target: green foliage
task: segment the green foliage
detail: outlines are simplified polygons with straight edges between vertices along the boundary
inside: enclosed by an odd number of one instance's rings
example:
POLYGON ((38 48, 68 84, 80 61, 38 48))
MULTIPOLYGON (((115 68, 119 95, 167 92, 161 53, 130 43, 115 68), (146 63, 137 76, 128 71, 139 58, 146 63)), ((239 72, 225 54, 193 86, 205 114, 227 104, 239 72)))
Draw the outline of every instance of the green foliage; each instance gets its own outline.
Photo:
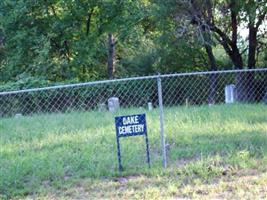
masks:
MULTIPOLYGON (((136 42, 139 35, 136 31, 143 31, 139 28, 136 28, 146 14, 145 9, 145 1, 131 2, 133 1, 72 1, 68 0, 64 1, 38 1, 28 0, 15 2, 11 0, 3 0, 0 5, 3 15, 0 21, 0 38, 4 38, 4 46, 0 49, 1 67, 3 74, 0 81, 15 81, 20 74, 27 73, 34 77, 43 77, 48 80, 54 81, 63 81, 75 79, 83 81, 102 78, 106 78, 107 37, 107 33, 112 32, 115 34, 119 46, 123 47, 125 42, 132 45, 136 42), (130 38, 135 38, 132 42, 130 38)), ((126 50, 122 51, 118 48, 118 57, 124 58, 126 50)))
MULTIPOLYGON (((82 82, 99 79, 106 79, 107 75, 108 33, 112 33, 115 38, 115 72, 114 77, 134 76, 160 73, 165 73, 185 71, 208 70, 209 66, 208 58, 203 47, 203 41, 199 40, 195 27, 190 24, 190 18, 179 18, 180 14, 186 16, 188 7, 181 1, 169 0, 165 1, 153 0, 117 0, 113 1, 109 0, 100 1, 90 0, 86 1, 60 0, 42 0, 38 1, 32 0, 1 0, 0 8, 0 83, 4 84, 19 81, 25 81, 22 77, 26 74, 36 80, 43 80, 49 83, 68 82, 82 82), (187 35, 180 34, 183 25, 187 25, 187 35)), ((235 1, 235 8, 238 13, 239 31, 247 22, 255 23, 259 15, 266 11, 266 1, 251 1, 247 2, 241 1, 235 1)), ((229 1, 213 1, 213 7, 215 11, 214 21, 230 38, 231 32, 229 9, 229 1)), ((229 69, 231 64, 225 54, 212 39, 212 44, 219 69, 229 69)), ((265 31, 261 25, 257 62, 258 66, 266 65, 265 53, 266 41, 265 31)), ((240 50, 244 51, 245 59, 246 39, 239 37, 239 44, 240 50)), ((196 1, 199 8, 205 10, 205 4, 201 1, 196 1)), ((37 84, 34 80, 32 85, 37 84)))

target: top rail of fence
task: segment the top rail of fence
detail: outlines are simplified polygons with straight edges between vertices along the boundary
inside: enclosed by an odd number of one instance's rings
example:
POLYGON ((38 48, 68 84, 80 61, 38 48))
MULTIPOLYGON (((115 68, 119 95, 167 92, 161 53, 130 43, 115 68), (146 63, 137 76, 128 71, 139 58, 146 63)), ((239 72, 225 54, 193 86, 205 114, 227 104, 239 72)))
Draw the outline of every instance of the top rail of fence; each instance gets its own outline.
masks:
POLYGON ((129 81, 138 80, 155 79, 159 77, 163 78, 174 77, 190 76, 197 75, 221 74, 229 73, 248 72, 260 72, 267 71, 267 68, 260 68, 256 69, 250 69, 230 70, 210 71, 192 72, 182 73, 166 74, 160 75, 162 74, 147 76, 134 77, 117 79, 107 80, 94 81, 82 83, 70 84, 61 85, 38 88, 28 89, 18 90, 14 91, 0 92, 0 96, 15 94, 31 92, 35 92, 49 90, 62 89, 67 88, 71 88, 87 86, 102 84, 106 84, 111 83, 129 81))

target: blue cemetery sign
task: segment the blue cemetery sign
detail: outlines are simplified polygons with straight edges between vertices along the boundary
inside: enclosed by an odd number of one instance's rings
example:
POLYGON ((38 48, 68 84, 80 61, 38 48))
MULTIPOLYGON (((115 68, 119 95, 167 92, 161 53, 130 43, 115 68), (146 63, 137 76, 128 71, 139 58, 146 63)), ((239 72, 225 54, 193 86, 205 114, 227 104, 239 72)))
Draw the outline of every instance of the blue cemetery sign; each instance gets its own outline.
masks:
POLYGON ((147 132, 146 118, 145 114, 139 114, 137 115, 121 116, 115 117, 116 132, 118 157, 119 169, 119 171, 122 171, 121 157, 120 142, 120 138, 124 137, 137 136, 144 135, 145 137, 146 145, 147 161, 150 168, 150 163, 149 146, 147 132))

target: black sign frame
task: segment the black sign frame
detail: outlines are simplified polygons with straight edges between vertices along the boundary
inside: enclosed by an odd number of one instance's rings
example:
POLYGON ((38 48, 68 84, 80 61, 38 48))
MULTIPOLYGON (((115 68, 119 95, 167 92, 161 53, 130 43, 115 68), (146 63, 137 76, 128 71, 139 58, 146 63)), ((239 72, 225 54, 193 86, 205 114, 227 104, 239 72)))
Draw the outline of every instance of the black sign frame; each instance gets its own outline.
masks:
POLYGON ((150 169, 150 160, 149 143, 147 131, 146 116, 145 114, 137 114, 135 115, 119 116, 115 117, 116 134, 117 146, 117 153, 119 168, 119 172, 123 171, 121 157, 120 138, 126 137, 137 136, 142 136, 142 134, 145 138, 146 146, 146 150, 147 162, 150 169))

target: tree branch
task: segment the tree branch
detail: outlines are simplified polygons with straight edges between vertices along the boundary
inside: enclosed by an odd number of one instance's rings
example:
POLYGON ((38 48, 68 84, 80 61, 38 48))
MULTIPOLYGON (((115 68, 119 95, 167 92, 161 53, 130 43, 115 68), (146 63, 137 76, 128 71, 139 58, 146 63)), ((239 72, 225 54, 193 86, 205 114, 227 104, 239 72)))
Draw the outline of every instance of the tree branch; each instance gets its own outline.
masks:
POLYGON ((94 10, 94 9, 93 7, 90 11, 89 13, 88 11, 88 14, 86 24, 86 36, 88 36, 90 31, 90 28, 91 18, 93 14, 94 10))
POLYGON ((266 10, 262 15, 260 15, 256 24, 255 28, 258 29, 260 25, 261 25, 266 16, 267 12, 266 10))
POLYGON ((215 25, 211 25, 210 28, 210 29, 219 35, 226 44, 231 46, 232 45, 232 41, 230 39, 226 34, 227 33, 225 33, 220 29, 216 26, 215 25))
POLYGON ((229 56, 232 55, 232 51, 231 48, 230 48, 228 43, 224 40, 220 38, 222 36, 215 35, 215 37, 220 44, 222 45, 229 56))
POLYGON ((237 14, 234 10, 234 3, 235 5, 234 1, 232 1, 230 9, 231 11, 231 19, 232 35, 232 43, 235 44, 237 43, 237 34, 238 30, 237 21, 237 14))

